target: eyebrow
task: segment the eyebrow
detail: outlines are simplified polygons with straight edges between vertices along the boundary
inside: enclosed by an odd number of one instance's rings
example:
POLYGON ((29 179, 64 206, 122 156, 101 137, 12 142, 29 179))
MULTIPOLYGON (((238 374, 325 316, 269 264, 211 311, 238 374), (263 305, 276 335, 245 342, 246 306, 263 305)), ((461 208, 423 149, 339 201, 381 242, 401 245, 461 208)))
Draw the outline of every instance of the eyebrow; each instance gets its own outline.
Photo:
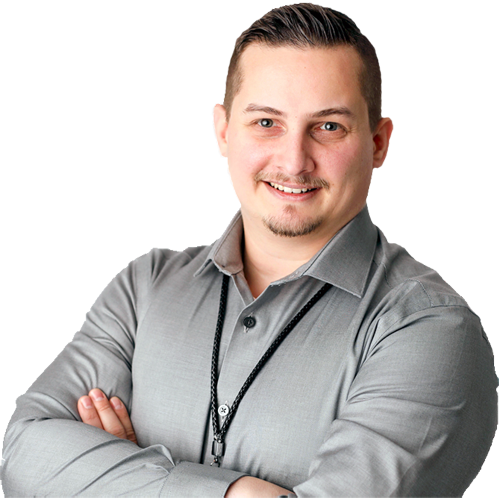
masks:
MULTIPOLYGON (((315 112, 308 115, 311 118, 322 118, 333 115, 342 115, 350 117, 354 116, 354 113, 345 106, 340 106, 338 107, 330 108, 315 112)), ((287 114, 277 109, 268 106, 264 106, 252 103, 250 103, 244 111, 245 113, 258 112, 264 113, 276 116, 282 116, 286 118, 287 114)))

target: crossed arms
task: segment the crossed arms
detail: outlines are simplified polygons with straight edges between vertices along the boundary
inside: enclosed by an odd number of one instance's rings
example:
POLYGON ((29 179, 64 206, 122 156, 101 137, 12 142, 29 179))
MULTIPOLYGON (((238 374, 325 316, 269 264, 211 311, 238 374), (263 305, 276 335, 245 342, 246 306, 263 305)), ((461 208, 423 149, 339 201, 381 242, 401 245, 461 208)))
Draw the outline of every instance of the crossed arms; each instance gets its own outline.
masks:
MULTIPOLYGON (((449 314, 435 306, 411 313, 376 333, 344 397, 344 406, 323 437, 305 480, 299 484, 281 484, 301 496, 394 496, 460 495, 480 468, 496 428, 496 384, 490 351, 476 317, 463 307, 450 307, 449 314)), ((141 383, 157 388, 155 357, 138 358, 137 324, 144 321, 149 285, 140 283, 141 276, 150 276, 153 265, 145 259, 129 267, 112 282, 93 307, 82 330, 19 401, 5 438, 2 485, 7 496, 177 496, 222 496, 232 493, 228 486, 253 482, 251 478, 240 481, 250 471, 211 467, 182 456, 196 456, 193 433, 203 434, 206 427, 194 410, 184 415, 191 433, 179 435, 177 443, 175 428, 170 430, 168 447, 148 438, 169 410, 167 406, 141 420, 141 428, 134 424, 139 442, 151 442, 143 448, 134 443, 129 424, 114 427, 90 414, 87 425, 81 422, 82 404, 77 405, 78 398, 97 386, 129 409, 135 398, 134 423, 145 402, 141 383), (144 364, 144 380, 136 377, 132 391, 132 371, 140 372, 140 363, 144 364), (116 437, 120 432, 126 439, 116 437)), ((418 283, 408 293, 421 293, 418 283)), ((201 349, 205 352, 210 349, 210 338, 201 349)), ((119 422, 122 409, 117 408, 115 415, 119 422)), ((168 421, 168 426, 180 425, 175 421, 168 421)), ((199 394, 207 395, 204 386, 199 394)), ((254 452, 248 448, 241 453, 254 452)))
MULTIPOLYGON (((105 431, 119 438, 129 440, 137 445, 137 439, 125 405, 116 396, 109 399, 98 389, 93 389, 88 395, 80 398, 78 402, 78 410, 83 423, 87 424, 105 431)), ((290 494, 290 491, 266 481, 250 476, 244 476, 230 485, 225 495, 226 498, 271 498, 290 494)))

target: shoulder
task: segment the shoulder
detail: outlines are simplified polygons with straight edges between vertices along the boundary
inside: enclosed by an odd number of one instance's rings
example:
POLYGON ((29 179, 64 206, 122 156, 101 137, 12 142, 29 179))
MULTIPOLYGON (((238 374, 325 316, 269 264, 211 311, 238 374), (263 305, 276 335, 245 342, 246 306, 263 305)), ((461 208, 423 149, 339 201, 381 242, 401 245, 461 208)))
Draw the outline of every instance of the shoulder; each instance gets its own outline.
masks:
POLYGON ((460 295, 434 270, 417 261, 401 246, 388 243, 381 232, 373 261, 372 278, 364 298, 366 324, 365 335, 361 335, 362 347, 362 362, 375 363, 385 378, 395 373, 408 378, 425 380, 430 385, 446 387, 452 383, 458 386, 448 395, 463 397, 471 388, 470 379, 481 380, 493 393, 497 383, 493 362, 492 350, 479 318, 470 308, 464 298, 460 295))
POLYGON ((417 261, 401 246, 387 242, 383 234, 379 230, 379 241, 374 257, 374 277, 372 285, 377 296, 376 305, 376 317, 378 333, 383 335, 407 327, 417 331, 421 327, 426 331, 443 332, 447 330, 455 336, 459 336, 459 332, 474 331, 485 337, 479 318, 470 308, 464 298, 458 293, 433 269, 417 261))
POLYGON ((202 246, 178 251, 163 249, 153 249, 148 253, 133 260, 109 282, 94 303, 88 314, 91 323, 98 324, 108 317, 120 318, 120 324, 127 325, 130 332, 135 332, 137 321, 142 319, 155 301, 170 303, 174 299, 186 294, 186 288, 191 289, 197 285, 194 275, 206 260, 212 246, 202 246))
POLYGON ((136 283, 140 286, 147 286, 148 288, 170 276, 177 275, 181 273, 185 276, 193 275, 205 261, 212 247, 199 247, 195 248, 188 248, 187 250, 179 251, 157 249, 150 252, 144 257, 130 264, 132 269, 136 283))

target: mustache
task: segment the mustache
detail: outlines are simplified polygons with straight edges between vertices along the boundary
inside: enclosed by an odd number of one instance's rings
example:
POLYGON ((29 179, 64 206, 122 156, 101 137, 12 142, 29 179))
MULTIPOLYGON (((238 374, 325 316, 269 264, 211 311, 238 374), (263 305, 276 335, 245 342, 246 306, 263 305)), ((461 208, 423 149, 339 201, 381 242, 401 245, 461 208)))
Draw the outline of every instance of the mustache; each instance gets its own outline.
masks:
POLYGON ((281 172, 269 173, 265 173, 261 171, 255 175, 254 180, 256 183, 260 181, 278 183, 290 183, 296 185, 302 186, 305 188, 320 188, 329 189, 330 185, 326 180, 308 175, 290 176, 281 172))

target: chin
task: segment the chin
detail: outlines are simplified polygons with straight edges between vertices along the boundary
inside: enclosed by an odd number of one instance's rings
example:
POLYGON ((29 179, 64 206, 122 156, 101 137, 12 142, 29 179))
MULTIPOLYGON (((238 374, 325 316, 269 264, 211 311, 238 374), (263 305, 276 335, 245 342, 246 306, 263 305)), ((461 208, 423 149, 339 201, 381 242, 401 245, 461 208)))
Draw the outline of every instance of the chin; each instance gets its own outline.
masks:
POLYGON ((291 217, 267 216, 262 219, 265 226, 274 234, 278 236, 291 238, 296 237, 305 236, 313 232, 322 224, 323 220, 322 218, 304 218, 300 220, 291 217))

